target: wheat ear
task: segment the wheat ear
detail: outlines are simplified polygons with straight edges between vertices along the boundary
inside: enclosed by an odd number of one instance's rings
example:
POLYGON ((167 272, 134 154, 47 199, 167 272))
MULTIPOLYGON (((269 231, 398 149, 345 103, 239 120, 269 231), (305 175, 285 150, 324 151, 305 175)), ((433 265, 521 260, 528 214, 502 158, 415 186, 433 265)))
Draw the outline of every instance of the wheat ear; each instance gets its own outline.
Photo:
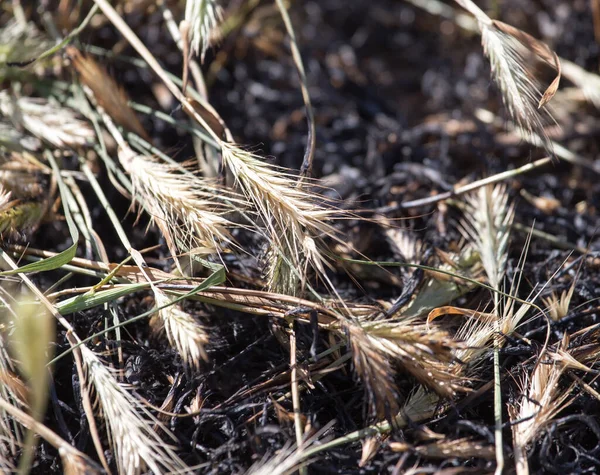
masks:
POLYGON ((326 237, 337 239, 337 231, 328 221, 340 213, 334 209, 325 207, 319 201, 323 199, 309 191, 304 184, 298 185, 294 178, 282 169, 268 164, 255 155, 233 144, 221 143, 224 164, 230 169, 237 183, 248 200, 254 204, 262 220, 275 251, 290 260, 290 266, 305 273, 301 264, 305 260, 320 276, 325 276, 326 261, 320 245, 321 240, 326 237))
POLYGON ((531 373, 524 373, 520 386, 522 396, 516 405, 508 404, 508 411, 512 424, 513 441, 515 464, 518 475, 525 475, 529 474, 527 455, 527 447, 534 441, 543 427, 549 423, 563 409, 569 404, 568 398, 571 388, 565 390, 560 388, 559 381, 564 369, 563 365, 556 362, 547 363, 539 360, 531 373))
POLYGON ((557 91, 561 75, 561 64, 557 56, 548 46, 524 32, 504 23, 491 19, 471 0, 455 0, 455 2, 471 13, 477 21, 481 34, 484 52, 490 61, 493 79, 499 86, 506 107, 512 119, 527 136, 538 135, 543 138, 544 145, 551 153, 551 146, 544 129, 546 123, 553 121, 551 114, 545 106, 557 91), (531 57, 535 57, 556 70, 557 75, 550 85, 542 93, 542 87, 529 65, 531 57))
POLYGON ((209 341, 209 337, 204 327, 189 313, 183 310, 180 305, 174 304, 172 299, 161 290, 154 287, 154 293, 156 306, 162 309, 156 312, 162 328, 166 334, 169 342, 172 347, 176 348, 185 363, 196 368, 199 366, 201 359, 206 361, 208 357, 204 348, 209 341))
POLYGON ((25 129, 33 135, 57 148, 85 146, 91 144, 95 136, 94 132, 87 122, 79 118, 75 111, 42 98, 20 97, 14 97, 7 91, 1 91, 0 96, 0 114, 13 121, 17 126, 25 129))
POLYGON ((203 60, 206 52, 214 39, 218 37, 218 26, 222 18, 222 9, 217 0, 186 0, 185 19, 190 26, 190 41, 192 49, 196 55, 200 54, 203 60))
POLYGON ((93 352, 85 346, 81 346, 80 351, 87 374, 87 382, 96 397, 103 415, 110 442, 120 474, 135 475, 143 473, 148 469, 157 473, 185 471, 187 467, 169 446, 164 443, 153 427, 160 424, 145 408, 118 383, 115 377, 93 352))

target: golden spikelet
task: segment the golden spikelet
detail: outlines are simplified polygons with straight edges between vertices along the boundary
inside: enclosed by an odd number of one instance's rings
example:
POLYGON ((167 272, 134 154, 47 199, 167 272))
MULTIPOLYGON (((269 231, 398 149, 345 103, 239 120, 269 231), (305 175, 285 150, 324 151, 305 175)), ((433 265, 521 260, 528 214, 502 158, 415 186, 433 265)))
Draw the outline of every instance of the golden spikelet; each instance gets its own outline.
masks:
POLYGON ((128 105, 129 99, 124 89, 94 60, 89 56, 83 54, 73 46, 68 46, 66 51, 83 84, 87 86, 92 92, 96 101, 112 119, 115 123, 134 133, 150 142, 151 140, 135 113, 128 105))

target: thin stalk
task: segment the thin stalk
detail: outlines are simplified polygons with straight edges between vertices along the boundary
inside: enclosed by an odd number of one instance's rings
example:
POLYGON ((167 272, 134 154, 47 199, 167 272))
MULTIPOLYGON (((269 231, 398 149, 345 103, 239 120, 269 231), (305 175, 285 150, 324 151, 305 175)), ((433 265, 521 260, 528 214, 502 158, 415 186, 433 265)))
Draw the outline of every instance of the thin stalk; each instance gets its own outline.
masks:
POLYGON ((398 205, 384 207, 377 210, 379 212, 387 212, 398 209, 406 209, 419 207, 433 204, 468 193, 484 186, 501 182, 505 180, 544 166, 552 162, 552 157, 545 157, 512 170, 506 171, 462 186, 456 187, 452 190, 437 195, 415 200, 404 202, 398 205))
POLYGON ((294 62, 298 73, 303 100, 305 105, 308 128, 308 135, 306 151, 300 171, 301 177, 310 176, 313 162, 316 143, 316 130, 314 113, 308 89, 308 84, 302 59, 292 23, 283 0, 275 0, 285 25, 288 34, 290 38, 290 45, 294 62))
MULTIPOLYGON (((297 341, 294 326, 294 322, 293 319, 290 323, 289 339, 290 347, 290 361, 291 375, 290 373, 291 385, 292 401, 294 417, 294 424, 297 448, 301 451, 303 447, 303 430, 301 418, 301 410, 300 397, 298 383, 297 358, 297 341)), ((304 466, 299 469, 301 475, 307 475, 307 468, 304 466)))

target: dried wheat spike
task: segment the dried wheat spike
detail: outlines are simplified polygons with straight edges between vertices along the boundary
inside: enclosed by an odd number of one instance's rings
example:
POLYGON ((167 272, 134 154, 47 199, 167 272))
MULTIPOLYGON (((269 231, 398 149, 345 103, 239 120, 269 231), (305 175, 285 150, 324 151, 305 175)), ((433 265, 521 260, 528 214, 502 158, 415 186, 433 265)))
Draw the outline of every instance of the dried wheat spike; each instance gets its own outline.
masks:
POLYGON ((96 101, 117 124, 133 132, 143 138, 147 141, 151 140, 135 113, 128 104, 129 98, 123 88, 107 73, 105 69, 89 56, 83 54, 73 46, 66 47, 67 54, 70 58, 73 66, 77 71, 83 84, 87 86, 92 92, 96 101))
POLYGON ((79 118, 76 112, 59 104, 40 98, 22 97, 18 98, 3 90, 0 94, 0 114, 11 120, 17 127, 21 127, 33 135, 57 148, 76 147, 88 145, 92 143, 95 137, 94 131, 87 122, 79 118))
MULTIPOLYGON (((307 189, 305 184, 299 185, 295 178, 282 169, 265 163, 259 157, 232 144, 222 143, 223 162, 231 171, 237 183, 248 200, 253 203, 267 230, 267 236, 273 249, 275 258, 281 256, 289 261, 286 265, 291 269, 301 273, 301 280, 305 279, 306 263, 326 280, 325 271, 326 260, 322 252, 321 240, 326 237, 339 240, 338 233, 328 221, 341 213, 337 210, 323 206, 323 199, 307 189)), ((271 275, 278 276, 277 272, 272 271, 271 275)), ((278 282, 273 282, 270 287, 276 286, 278 282)), ((284 278, 279 273, 278 280, 284 278)))
POLYGON ((190 40, 192 49, 196 55, 200 54, 202 59, 204 59, 205 54, 212 42, 219 37, 218 26, 222 18, 222 9, 217 0, 186 0, 185 20, 190 24, 191 37, 190 40))
POLYGON ((185 363, 196 368, 199 366, 201 358, 206 361, 208 357, 204 348, 209 341, 209 337, 204 326, 199 323, 192 315, 184 311, 179 304, 173 304, 171 298, 167 296, 164 292, 156 288, 154 292, 157 307, 166 307, 157 312, 158 317, 162 328, 165 332, 171 346, 176 348, 185 363))
POLYGON ((461 230, 466 239, 470 241, 479 253, 484 268, 490 284, 494 289, 500 289, 506 266, 511 224, 514 216, 514 208, 509 202, 509 198, 504 185, 490 185, 479 189, 466 197, 465 217, 461 222, 461 230))
POLYGON ((570 404, 569 398, 571 387, 565 390, 559 386, 559 381, 564 369, 563 365, 557 362, 548 363, 543 361, 538 361, 531 373, 524 372, 520 386, 521 397, 516 405, 508 404, 508 412, 512 423, 512 427, 515 462, 518 475, 528 474, 527 447, 534 442, 543 427, 550 423, 555 416, 563 409, 570 404))
POLYGON ((528 138, 537 135, 542 138, 545 148, 551 153, 552 147, 545 131, 545 124, 553 121, 551 114, 546 106, 558 89, 561 73, 561 65, 558 57, 548 46, 524 32, 507 24, 491 19, 471 0, 454 0, 476 18, 481 33, 484 52, 490 61, 492 76, 499 87, 506 107, 512 119, 528 138), (557 75, 550 85, 544 91, 531 65, 533 57, 556 70, 557 75))
POLYGON ((174 472, 179 473, 187 470, 186 464, 175 454, 174 450, 161 439, 155 429, 162 426, 140 403, 119 384, 111 372, 90 349, 84 346, 80 347, 82 359, 86 373, 87 383, 90 387, 90 392, 96 396, 98 409, 100 410, 105 422, 110 444, 113 451, 119 473, 130 475, 139 475, 151 469, 154 473, 174 472))
MULTIPOLYGON (((160 162, 152 157, 135 154, 131 149, 120 147, 119 158, 124 168, 131 176, 136 201, 148 211, 165 237, 173 256, 178 254, 177 249, 192 250, 197 253, 206 254, 217 252, 225 245, 232 242, 228 228, 234 225, 223 215, 232 210, 218 199, 230 196, 213 183, 192 174, 180 173, 174 166, 160 162)), ((244 202, 232 196, 231 200, 243 208, 244 202)))

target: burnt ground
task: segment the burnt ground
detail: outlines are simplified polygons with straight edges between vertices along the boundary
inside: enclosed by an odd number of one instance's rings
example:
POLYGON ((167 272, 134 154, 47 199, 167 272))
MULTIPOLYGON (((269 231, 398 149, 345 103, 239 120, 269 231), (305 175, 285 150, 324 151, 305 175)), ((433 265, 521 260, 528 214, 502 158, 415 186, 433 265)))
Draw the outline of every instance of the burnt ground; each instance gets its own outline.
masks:
MULTIPOLYGON (((292 3, 291 14, 305 64, 318 127, 314 175, 325 179, 348 209, 385 210, 389 218, 411 218, 401 222, 429 244, 448 249, 460 239, 454 225, 461 214, 451 206, 433 205, 403 210, 397 204, 446 191, 462 180, 472 180, 511 169, 545 156, 541 151, 507 133, 503 119, 494 127, 477 119, 476 110, 481 107, 505 117, 499 92, 491 81, 489 67, 481 51, 480 38, 403 1, 323 0, 292 3)), ((241 473, 257 460, 294 441, 292 424, 274 410, 273 399, 289 391, 289 377, 276 379, 288 369, 289 353, 277 340, 273 321, 205 305, 191 304, 211 329, 210 359, 199 372, 188 371, 168 344, 151 336, 145 322, 128 325, 123 345, 126 380, 138 394, 159 405, 171 390, 176 401, 171 411, 178 412, 199 392, 204 402, 202 416, 169 419, 166 424, 179 438, 182 458, 203 473, 241 473)), ((510 195, 516 203, 515 229, 511 245, 508 276, 513 275, 530 227, 556 237, 558 243, 534 235, 527 257, 520 296, 525 298, 535 282, 546 282, 556 270, 560 270, 543 295, 568 289, 579 272, 571 309, 566 318, 552 325, 552 341, 598 322, 600 180, 597 172, 558 161, 508 181, 510 195), (554 204, 549 211, 530 197, 540 197, 554 204)), ((272 3, 261 1, 207 57, 204 65, 211 101, 242 144, 250 145, 276 163, 296 170, 302 162, 307 132, 298 80, 280 18, 272 3)), ((558 54, 592 71, 599 71, 599 47, 594 37, 590 3, 583 0, 503 0, 496 3, 495 16, 546 41, 558 54)), ((600 402, 576 386, 577 398, 547 429, 530 451, 532 473, 594 473, 600 465, 600 402)), ((338 437, 368 425, 363 387, 348 367, 319 380, 302 398, 302 410, 316 429, 336 420, 327 436, 338 437)), ((81 408, 77 378, 71 358, 66 356, 55 367, 52 397, 45 423, 80 449, 93 455, 93 447, 81 408)), ((459 402, 427 424, 430 429, 453 438, 473 436, 493 444, 492 390, 479 394, 465 406, 459 402)), ((570 150, 594 162, 600 150, 598 111, 588 104, 579 104, 557 114, 562 128, 555 138, 570 150)), ((355 443, 321 454, 309 473, 389 473, 404 455, 384 448, 360 469, 361 445, 355 443)), ((182 62, 164 27, 160 14, 151 10, 124 16, 154 53, 173 72, 179 74, 182 62)), ((538 316, 519 330, 532 344, 511 339, 501 355, 506 382, 531 361, 545 337, 545 322, 538 316)), ((150 88, 154 76, 119 59, 101 59, 134 100, 159 108, 150 88)), ((334 276, 343 296, 367 302, 398 297, 403 290, 386 279, 359 276, 360 287, 342 274, 334 276)), ((364 254, 376 260, 394 260, 378 225, 356 221, 339 224, 364 254)), ((145 116, 141 119, 157 145, 183 160, 192 155, 191 141, 163 123, 145 116)), ((410 455, 403 467, 417 463, 432 470, 469 467, 476 473, 493 469, 493 463, 478 458, 429 460, 410 455)), ((45 225, 32 242, 33 247, 59 250, 68 235, 63 221, 45 225)), ((121 38, 109 25, 83 32, 78 44, 112 48, 121 38)), ((93 309, 70 317, 80 335, 89 335, 104 325, 104 315, 93 309)), ((61 469, 55 451, 44 443, 34 473, 59 473, 61 469)), ((137 315, 150 307, 143 294, 122 301, 121 319, 137 315)), ((132 237, 139 250, 160 241, 156 231, 145 232, 144 217, 132 237)), ((301 359, 305 362, 315 338, 309 325, 297 326, 301 359)), ((114 263, 124 258, 107 222, 103 239, 114 263)), ((417 423, 392 433, 391 440, 416 441, 420 431, 417 423)), ((119 214, 125 216, 130 203, 115 191, 106 191, 119 214)), ((253 261, 233 264, 251 276, 260 276, 260 266, 253 261)), ((476 291, 454 302, 459 308, 484 297, 476 291)), ((512 384, 504 384, 504 401, 514 400, 518 395, 512 384)), ((400 386, 408 393, 415 383, 401 375, 400 386)), ((505 427, 506 454, 511 454, 510 427, 505 427)), ((319 334, 318 349, 326 349, 327 334, 319 334)), ((483 382, 492 378, 490 363, 480 377, 483 382)), ((184 114, 173 104, 170 115, 183 120, 184 114)), ((105 219, 98 203, 92 214, 101 222, 105 219)), ((61 334, 56 352, 69 348, 61 334)), ((91 285, 91 279, 81 278, 75 285, 91 285)), ((123 222, 133 230, 134 215, 123 222)), ((232 0, 229 12, 244 2, 232 0)), ((136 56, 126 45, 120 53, 136 56)), ((112 344, 98 341, 98 350, 112 344)), ((289 399, 282 406, 291 411, 289 399)))

